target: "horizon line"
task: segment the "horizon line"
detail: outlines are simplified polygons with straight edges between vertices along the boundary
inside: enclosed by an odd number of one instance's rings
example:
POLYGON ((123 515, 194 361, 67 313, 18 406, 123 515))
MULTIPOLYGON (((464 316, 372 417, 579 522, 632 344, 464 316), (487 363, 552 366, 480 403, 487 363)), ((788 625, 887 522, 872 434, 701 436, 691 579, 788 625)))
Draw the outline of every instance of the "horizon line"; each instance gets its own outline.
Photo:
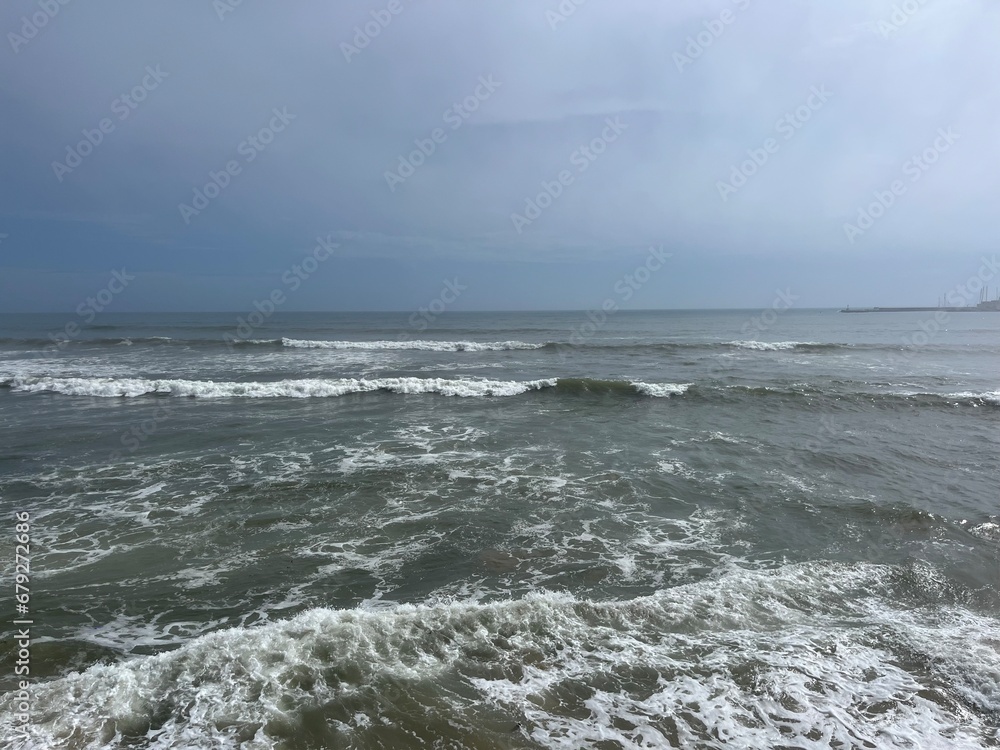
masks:
MULTIPOLYGON (((133 311, 103 311, 100 315, 169 315, 173 314, 202 315, 246 315, 248 310, 155 310, 133 311)), ((437 317, 460 314, 533 313, 588 313, 598 308, 555 308, 551 309, 507 309, 442 311, 437 317)), ((649 308, 616 310, 611 314, 662 312, 739 312, 767 310, 771 307, 700 308, 691 307, 689 308, 649 308)), ((403 314, 415 312, 412 308, 390 310, 276 310, 271 316, 281 314, 403 314)), ((46 311, 0 311, 0 315, 56 315, 76 312, 73 310, 50 310, 46 311)), ((804 311, 840 311, 841 307, 795 307, 786 309, 781 312, 804 311)))

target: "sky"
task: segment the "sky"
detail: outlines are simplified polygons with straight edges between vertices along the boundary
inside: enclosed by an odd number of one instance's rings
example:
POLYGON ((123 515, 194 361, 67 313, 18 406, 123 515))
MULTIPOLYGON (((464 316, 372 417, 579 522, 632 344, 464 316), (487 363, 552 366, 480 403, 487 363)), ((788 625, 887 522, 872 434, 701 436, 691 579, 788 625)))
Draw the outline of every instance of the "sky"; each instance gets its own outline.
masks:
POLYGON ((771 0, 379 0, 359 2, 196 0, 85 3, 81 0, 6 0, 0 14, 0 312, 68 311, 104 288, 114 290, 113 311, 241 311, 278 292, 286 310, 416 310, 454 284, 452 310, 591 309, 612 295, 626 308, 756 308, 790 292, 800 307, 931 304, 974 274, 999 250, 1000 5, 991 0, 771 0))

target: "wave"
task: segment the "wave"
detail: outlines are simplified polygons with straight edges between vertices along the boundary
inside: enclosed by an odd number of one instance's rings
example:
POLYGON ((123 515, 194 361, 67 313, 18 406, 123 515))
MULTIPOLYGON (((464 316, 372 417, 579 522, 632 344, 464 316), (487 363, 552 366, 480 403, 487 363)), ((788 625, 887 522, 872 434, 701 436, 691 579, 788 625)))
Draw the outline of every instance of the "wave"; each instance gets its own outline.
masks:
POLYGON ((655 397, 667 397, 684 394, 692 384, 662 383, 651 383, 617 380, 607 380, 588 378, 558 378, 555 389, 562 394, 594 394, 643 395, 655 397))
POLYGON ((752 340, 739 340, 727 342, 624 342, 620 343, 588 342, 578 344, 563 342, 532 343, 516 341, 488 342, 425 340, 328 341, 324 340, 302 340, 283 338, 279 340, 248 341, 244 343, 274 344, 279 343, 286 347, 333 349, 372 349, 446 351, 474 351, 535 350, 543 349, 564 351, 572 349, 593 350, 638 350, 671 351, 731 349, 765 352, 780 351, 808 351, 817 352, 841 350, 903 350, 909 348, 901 344, 857 344, 791 341, 767 342, 752 340))
MULTIPOLYGON (((1000 622, 954 603, 941 594, 939 577, 928 565, 888 566, 820 561, 758 572, 733 567, 714 580, 672 588, 638 599, 598 601, 545 592, 493 603, 446 601, 346 610, 313 608, 284 621, 228 629, 198 637, 169 652, 100 665, 32 686, 32 722, 18 727, 13 709, 0 713, 0 744, 11 748, 322 747, 596 747, 786 747, 980 748, 990 746, 999 704, 1000 622)), ((5 708, 17 705, 13 691, 4 698, 5 708)))
POLYGON ((263 382, 222 382, 175 379, 48 377, 30 377, 18 376, 0 381, 0 385, 14 391, 32 393, 53 393, 72 396, 113 397, 137 397, 151 395, 211 398, 319 398, 380 391, 401 394, 433 394, 462 397, 507 397, 545 389, 553 389, 561 393, 614 393, 663 397, 683 394, 690 384, 655 383, 569 378, 555 378, 524 381, 504 381, 474 378, 418 378, 414 377, 310 379, 263 382))
MULTIPOLYGON (((963 392, 943 395, 943 398, 949 401, 955 401, 967 403, 973 405, 987 405, 1000 406, 1000 391, 978 393, 965 391, 963 392)), ((917 397, 921 398, 934 397, 935 394, 917 393, 915 394, 907 394, 907 397, 917 397)))
POLYGON ((522 381, 464 377, 452 378, 389 377, 379 378, 324 378, 271 381, 206 381, 182 379, 154 379, 130 377, 60 377, 13 375, 0 378, 0 388, 26 393, 51 393, 72 396, 110 397, 171 396, 203 398, 320 398, 379 392, 402 394, 433 394, 462 397, 507 397, 548 390, 567 396, 590 394, 663 398, 686 396, 700 401, 743 403, 757 399, 783 399, 801 403, 818 402, 888 408, 904 407, 1000 407, 1000 391, 945 393, 906 391, 829 391, 817 386, 798 384, 792 386, 728 385, 577 378, 546 378, 522 381))
POLYGON ((464 397, 511 396, 556 385, 556 379, 527 381, 504 381, 464 378, 455 379, 406 377, 363 379, 350 378, 285 380, 272 382, 222 382, 173 379, 113 378, 83 378, 17 377, 0 383, 15 391, 39 393, 44 392, 75 396, 116 397, 136 397, 148 395, 161 395, 206 398, 310 398, 336 397, 350 394, 384 391, 402 394, 435 394, 464 397))
POLYGON ((446 352, 467 351, 477 352, 484 351, 505 351, 541 349, 546 345, 516 341, 492 342, 485 343, 468 341, 412 340, 341 341, 315 340, 302 340, 282 338, 281 342, 284 347, 347 350, 413 350, 446 352))
MULTIPOLYGON (((140 345, 157 346, 165 346, 172 345, 218 347, 228 345, 224 339, 208 338, 179 338, 168 336, 121 336, 117 337, 98 337, 65 339, 29 338, 0 338, 0 346, 23 346, 41 350, 42 353, 70 349, 140 345)), ((248 340, 237 343, 281 345, 281 340, 248 340)))
POLYGON ((849 348, 854 346, 845 344, 827 344, 812 342, 780 342, 736 341, 724 343, 712 342, 691 342, 613 343, 590 342, 581 344, 558 342, 531 343, 520 341, 483 342, 434 340, 384 340, 362 341, 318 340, 299 340, 285 337, 277 340, 245 340, 245 344, 281 344, 286 347, 328 349, 414 350, 451 352, 458 351, 494 351, 547 349, 551 350, 580 349, 603 350, 646 349, 666 351, 692 349, 738 348, 762 351, 772 351, 796 349, 811 349, 815 350, 849 348))
POLYGON ((307 340, 284 337, 271 339, 203 338, 179 338, 164 336, 132 336, 118 337, 81 338, 58 342, 43 338, 0 338, 0 344, 56 348, 61 349, 67 346, 110 346, 140 344, 160 345, 169 344, 189 346, 233 346, 240 347, 265 346, 301 349, 358 350, 410 350, 451 352, 468 351, 472 352, 534 350, 545 348, 554 344, 513 341, 487 342, 437 340, 374 340, 362 341, 340 340, 307 340))
POLYGON ((854 345, 829 343, 786 341, 778 342, 764 342, 753 340, 735 341, 728 342, 723 346, 758 351, 778 351, 802 349, 809 350, 846 349, 855 348, 854 345))
POLYGON ((984 392, 939 393, 908 391, 828 391, 816 386, 802 385, 785 387, 738 385, 718 386, 694 386, 690 393, 709 399, 719 398, 739 400, 759 398, 782 398, 795 400, 808 399, 829 401, 839 405, 843 403, 875 407, 894 408, 899 406, 956 407, 1000 407, 1000 391, 984 392))
POLYGON ((1000 391, 980 392, 940 393, 897 390, 840 390, 803 383, 785 386, 736 384, 725 385, 691 384, 686 392, 689 396, 711 401, 727 401, 740 402, 757 399, 766 399, 827 402, 833 404, 846 404, 893 408, 899 406, 982 407, 1000 407, 1000 391))
POLYGON ((964 354, 996 354, 998 347, 983 345, 972 347, 965 345, 909 345, 902 343, 876 343, 854 344, 831 342, 821 342, 736 340, 727 342, 711 341, 637 342, 628 340, 614 343, 595 341, 575 343, 562 341, 530 342, 516 340, 485 342, 466 340, 401 339, 357 340, 339 340, 282 338, 234 338, 230 329, 227 336, 186 338, 163 336, 147 336, 80 338, 58 343, 46 338, 0 338, 0 345, 61 349, 85 346, 115 346, 128 343, 155 346, 224 347, 270 347, 296 349, 449 352, 555 351, 563 355, 571 351, 660 352, 669 353, 727 351, 737 350, 747 353, 797 352, 819 354, 837 352, 879 352, 902 353, 910 357, 917 352, 958 352, 964 354))

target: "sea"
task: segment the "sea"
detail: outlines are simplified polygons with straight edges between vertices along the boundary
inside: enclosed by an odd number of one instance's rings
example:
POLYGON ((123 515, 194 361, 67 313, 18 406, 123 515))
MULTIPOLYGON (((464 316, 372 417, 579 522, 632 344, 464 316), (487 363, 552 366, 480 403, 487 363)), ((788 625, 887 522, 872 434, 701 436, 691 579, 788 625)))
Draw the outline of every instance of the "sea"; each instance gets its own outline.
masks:
POLYGON ((364 748, 996 748, 1000 734, 1000 314, 868 313, 769 309, 712 311, 377 314, 134 314, 0 315, 0 490, 4 647, 0 664, 0 746, 7 748, 251 749, 364 748))

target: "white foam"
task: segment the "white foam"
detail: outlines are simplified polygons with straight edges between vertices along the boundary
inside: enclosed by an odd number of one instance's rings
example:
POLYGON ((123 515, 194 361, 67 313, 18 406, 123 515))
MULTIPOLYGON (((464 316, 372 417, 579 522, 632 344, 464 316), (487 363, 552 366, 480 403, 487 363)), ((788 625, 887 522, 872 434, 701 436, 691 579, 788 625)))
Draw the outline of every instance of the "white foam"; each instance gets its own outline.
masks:
POLYGON ((530 350, 543 348, 544 344, 531 343, 518 341, 488 342, 424 340, 386 340, 364 341, 316 340, 303 340, 283 338, 282 343, 285 347, 347 350, 351 349, 370 350, 414 350, 447 352, 464 351, 497 351, 530 350))
POLYGON ((101 377, 108 378, 126 375, 130 372, 125 365, 109 363, 106 357, 77 357, 62 359, 16 359, 3 361, 0 371, 0 385, 9 384, 19 378, 33 378, 49 376, 60 377, 101 377))
POLYGON ((1000 391, 984 392, 978 392, 968 391, 952 393, 945 393, 925 391, 910 390, 904 391, 891 391, 886 391, 889 395, 908 398, 919 397, 932 397, 954 401, 972 403, 976 405, 980 402, 991 403, 989 404, 1000 405, 1000 391))
POLYGON ((191 642, 192 639, 203 636, 231 623, 230 618, 225 617, 196 621, 168 621, 157 612, 148 619, 138 615, 117 614, 110 622, 103 623, 98 627, 87 627, 79 629, 74 635, 77 640, 88 642, 123 653, 127 653, 139 649, 171 647, 191 642))
POLYGON ((687 465, 680 461, 663 460, 658 462, 657 466, 663 473, 681 476, 685 478, 692 479, 698 475, 687 465))
POLYGON ((286 380, 271 382, 224 382, 169 379, 16 377, 8 381, 12 390, 24 392, 49 392, 77 396, 114 397, 136 397, 151 394, 205 398, 311 398, 332 397, 383 390, 401 394, 435 394, 463 397, 512 396, 557 385, 555 379, 524 381, 502 381, 485 379, 457 378, 453 379, 404 377, 365 379, 350 378, 286 380))
POLYGON ((747 341, 734 341, 728 342, 728 345, 739 348, 760 351, 768 351, 791 350, 804 345, 808 345, 809 342, 797 342, 793 341, 777 342, 764 342, 753 340, 747 341))
POLYGON ((982 538, 992 541, 1000 542, 1000 524, 992 522, 985 522, 969 529, 970 532, 982 538))
MULTIPOLYGON (((3 381, 14 391, 37 393, 48 392, 74 396, 113 397, 133 398, 153 394, 185 397, 210 398, 322 398, 377 391, 386 391, 402 394, 436 394, 461 397, 512 396, 556 386, 557 378, 522 381, 503 381, 484 378, 429 378, 407 377, 314 379, 286 380, 270 382, 253 381, 241 382, 226 381, 97 377, 40 377, 16 376, 3 381)), ((652 397, 664 398, 685 394, 692 384, 632 382, 632 386, 640 393, 652 397)))
POLYGON ((632 384, 638 392, 651 397, 669 397, 679 395, 683 395, 693 384, 657 383, 633 382, 632 384))
POLYGON ((750 441, 717 431, 709 433, 707 438, 695 438, 692 442, 702 442, 713 441, 731 444, 746 444, 750 441))
POLYGON ((129 499, 136 500, 141 500, 162 490, 166 487, 166 482, 160 482, 138 490, 127 496, 129 499))
POLYGON ((1000 405, 1000 390, 996 391, 975 393, 976 392, 966 392, 947 394, 945 398, 969 401, 982 401, 998 405, 1000 405))
POLYGON ((991 745, 993 717, 1000 708, 999 622, 947 603, 923 608, 892 604, 894 586, 914 582, 913 569, 816 562, 756 573, 734 568, 714 580, 670 589, 649 597, 601 603, 548 592, 496 603, 443 602, 346 610, 312 609, 285 621, 229 629, 199 637, 170 652, 97 667, 34 685, 32 720, 23 743, 9 708, 0 716, 0 745, 36 748, 62 747, 71 735, 77 748, 122 747, 141 738, 141 747, 275 748, 285 746, 323 716, 338 729, 336 745, 375 746, 381 726, 427 738, 435 724, 448 727, 469 746, 522 745, 527 739, 544 748, 575 748, 615 742, 622 747, 775 747, 983 748, 991 745))

